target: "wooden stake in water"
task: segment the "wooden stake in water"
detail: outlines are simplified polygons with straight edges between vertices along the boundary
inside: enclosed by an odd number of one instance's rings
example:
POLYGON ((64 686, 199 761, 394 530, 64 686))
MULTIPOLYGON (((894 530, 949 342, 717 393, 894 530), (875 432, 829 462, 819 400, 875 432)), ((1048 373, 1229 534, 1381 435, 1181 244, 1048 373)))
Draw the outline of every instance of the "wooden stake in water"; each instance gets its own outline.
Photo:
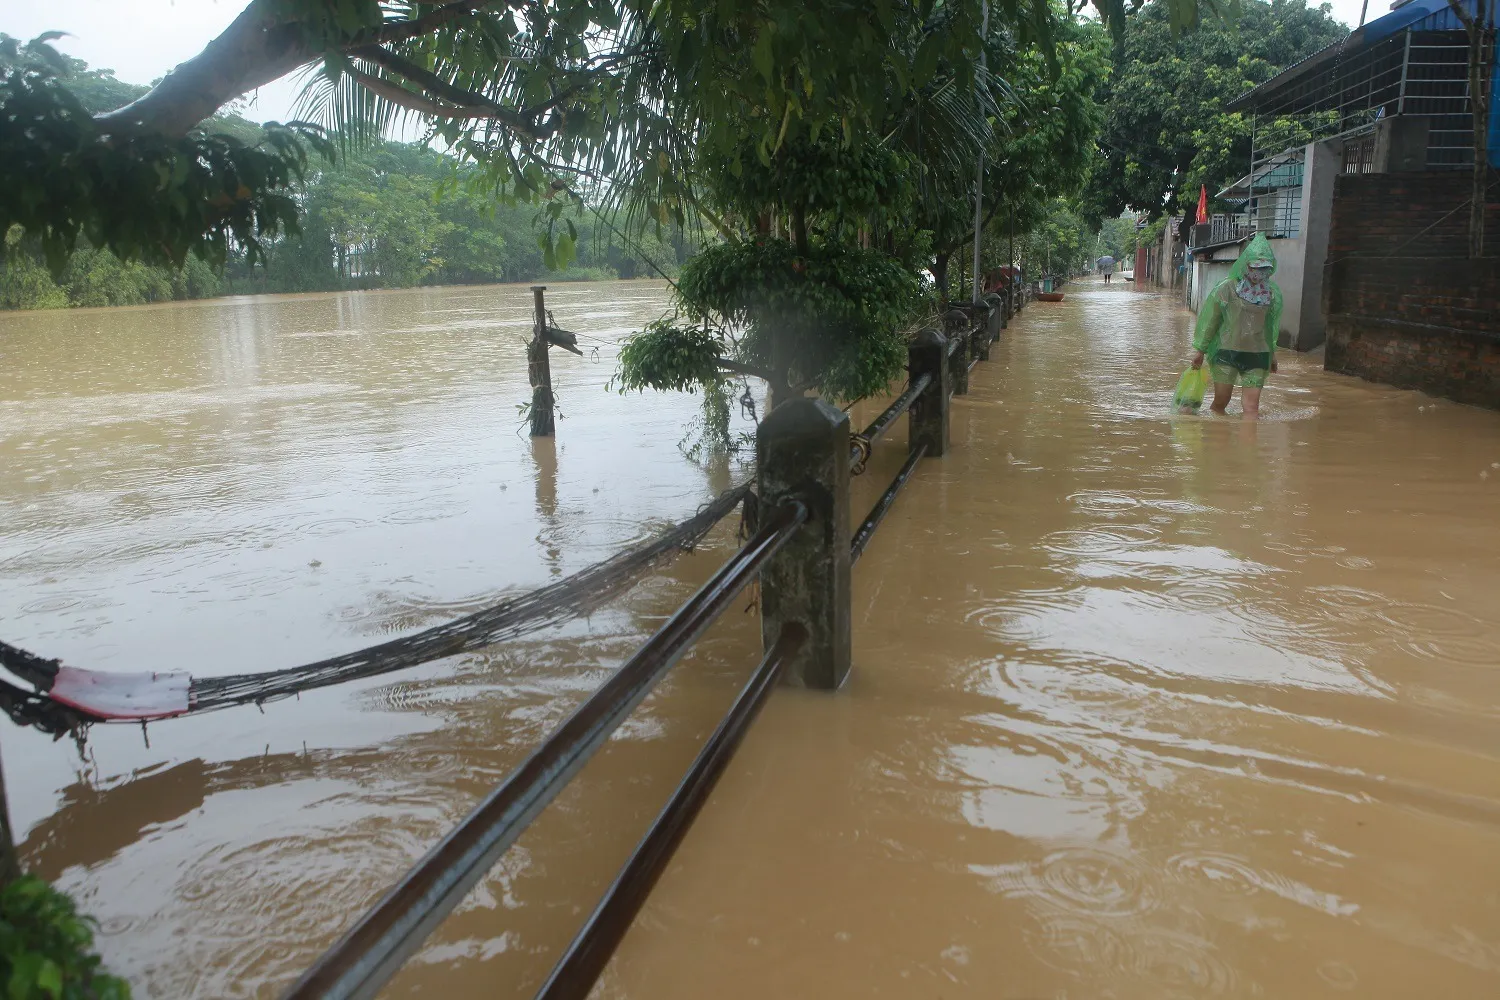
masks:
POLYGON ((544 297, 546 286, 531 286, 534 297, 534 335, 527 348, 529 382, 533 391, 530 409, 530 436, 535 437, 552 437, 555 433, 554 410, 554 398, 551 381, 546 311, 544 297))

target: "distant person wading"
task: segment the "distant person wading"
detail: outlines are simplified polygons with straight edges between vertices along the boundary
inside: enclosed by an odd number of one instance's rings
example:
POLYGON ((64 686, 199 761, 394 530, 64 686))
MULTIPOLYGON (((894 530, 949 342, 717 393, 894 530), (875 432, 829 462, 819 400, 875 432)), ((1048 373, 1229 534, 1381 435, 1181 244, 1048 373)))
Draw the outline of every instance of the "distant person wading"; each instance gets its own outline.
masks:
POLYGON ((1116 265, 1115 259, 1111 256, 1106 255, 1098 258, 1097 262, 1098 270, 1103 276, 1105 284, 1109 284, 1116 265))
POLYGON ((1242 385, 1242 408, 1245 419, 1258 419, 1260 395, 1269 374, 1278 370, 1275 358, 1283 300, 1281 289, 1271 280, 1276 268, 1275 256, 1265 235, 1257 233, 1232 266, 1229 275, 1205 295, 1194 334, 1192 368, 1199 368, 1207 357, 1215 390, 1211 411, 1224 415, 1236 384, 1242 385))

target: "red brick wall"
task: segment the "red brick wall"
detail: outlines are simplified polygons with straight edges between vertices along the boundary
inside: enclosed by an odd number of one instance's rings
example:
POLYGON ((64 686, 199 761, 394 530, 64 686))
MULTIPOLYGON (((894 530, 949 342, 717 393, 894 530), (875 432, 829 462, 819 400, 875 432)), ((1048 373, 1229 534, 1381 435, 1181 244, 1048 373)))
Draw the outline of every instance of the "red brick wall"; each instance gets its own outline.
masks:
POLYGON ((1402 174, 1341 175, 1336 182, 1324 298, 1327 326, 1326 369, 1403 387, 1415 388, 1464 402, 1500 409, 1500 204, 1487 205, 1486 250, 1497 255, 1476 261, 1467 259, 1469 174, 1457 171, 1402 174))

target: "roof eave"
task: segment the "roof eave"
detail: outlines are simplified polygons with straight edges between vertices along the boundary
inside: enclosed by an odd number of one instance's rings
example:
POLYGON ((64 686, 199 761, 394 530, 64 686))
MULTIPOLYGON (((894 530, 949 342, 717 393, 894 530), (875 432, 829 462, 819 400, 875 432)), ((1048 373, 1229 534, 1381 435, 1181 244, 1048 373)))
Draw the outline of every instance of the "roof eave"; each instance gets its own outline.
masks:
POLYGON ((1352 43, 1357 50, 1363 39, 1365 29, 1359 28, 1344 38, 1306 57, 1264 82, 1252 88, 1224 105, 1226 111, 1252 110, 1259 97, 1272 93, 1298 81, 1337 57, 1340 51, 1352 43))

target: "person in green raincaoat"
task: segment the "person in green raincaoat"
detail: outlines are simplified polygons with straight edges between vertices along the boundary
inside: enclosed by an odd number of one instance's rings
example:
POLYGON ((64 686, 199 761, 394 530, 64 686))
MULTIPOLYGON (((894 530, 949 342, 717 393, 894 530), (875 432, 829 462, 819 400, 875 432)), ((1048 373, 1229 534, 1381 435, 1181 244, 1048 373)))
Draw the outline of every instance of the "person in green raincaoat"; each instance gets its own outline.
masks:
POLYGON ((1205 295, 1194 333, 1192 367, 1199 368, 1207 358, 1214 387, 1213 412, 1223 415, 1237 383, 1242 386, 1242 408, 1245 419, 1258 419, 1261 392, 1269 373, 1277 371, 1275 356, 1283 304, 1282 292, 1271 279, 1276 269, 1275 256, 1265 235, 1257 233, 1232 266, 1229 275, 1205 295))

